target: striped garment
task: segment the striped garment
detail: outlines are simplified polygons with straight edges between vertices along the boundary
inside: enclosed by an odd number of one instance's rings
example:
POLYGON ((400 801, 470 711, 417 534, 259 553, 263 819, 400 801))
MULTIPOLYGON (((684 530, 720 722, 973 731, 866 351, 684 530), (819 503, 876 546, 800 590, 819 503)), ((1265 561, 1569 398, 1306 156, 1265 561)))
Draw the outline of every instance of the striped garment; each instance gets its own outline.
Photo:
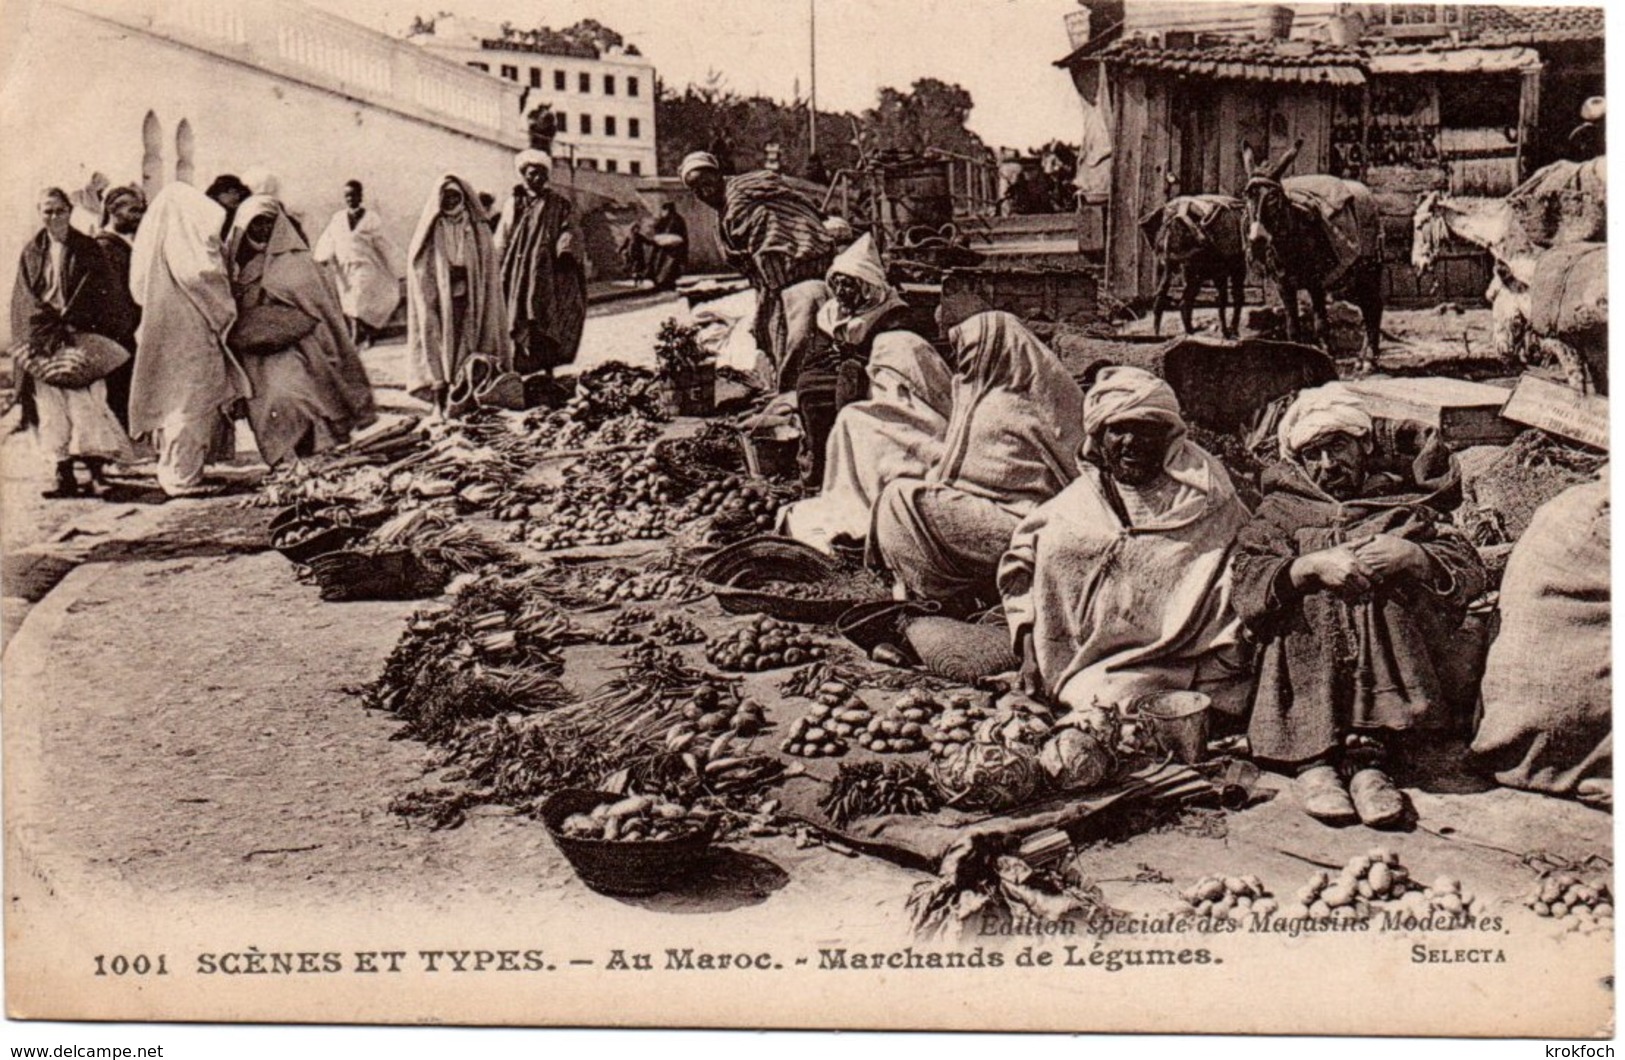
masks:
POLYGON ((818 209, 779 174, 769 170, 760 170, 727 179, 724 207, 719 218, 719 235, 730 262, 761 292, 776 293, 797 282, 823 278, 836 250, 818 209))

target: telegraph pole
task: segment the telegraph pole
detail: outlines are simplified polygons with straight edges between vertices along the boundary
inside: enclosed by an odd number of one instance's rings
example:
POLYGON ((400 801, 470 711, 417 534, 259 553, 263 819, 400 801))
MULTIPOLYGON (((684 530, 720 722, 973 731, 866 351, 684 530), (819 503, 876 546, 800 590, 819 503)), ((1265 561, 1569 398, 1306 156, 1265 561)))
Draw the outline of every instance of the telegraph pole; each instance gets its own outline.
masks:
POLYGON ((816 0, 809 0, 810 86, 809 115, 809 156, 817 153, 817 133, 816 58, 816 0))

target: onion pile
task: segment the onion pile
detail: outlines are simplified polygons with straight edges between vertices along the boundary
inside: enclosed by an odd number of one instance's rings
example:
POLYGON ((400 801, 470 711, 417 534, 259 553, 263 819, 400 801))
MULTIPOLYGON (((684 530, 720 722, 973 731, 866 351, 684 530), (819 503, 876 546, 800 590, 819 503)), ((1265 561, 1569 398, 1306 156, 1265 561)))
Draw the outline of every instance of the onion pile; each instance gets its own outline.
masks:
POLYGON ((1560 872, 1545 877, 1524 899, 1524 905, 1540 916, 1563 921, 1567 930, 1589 933, 1595 930, 1612 928, 1614 913, 1611 892, 1605 881, 1588 882, 1574 873, 1560 872))
POLYGON ((1252 914, 1267 918, 1278 909, 1279 904, 1256 875, 1238 876, 1206 876, 1180 895, 1194 914, 1199 918, 1229 919, 1241 924, 1252 914))
POLYGON ((816 639, 770 617, 762 616, 725 638, 713 641, 707 649, 707 659, 721 669, 738 672, 759 672, 787 666, 797 666, 823 657, 825 649, 816 639))

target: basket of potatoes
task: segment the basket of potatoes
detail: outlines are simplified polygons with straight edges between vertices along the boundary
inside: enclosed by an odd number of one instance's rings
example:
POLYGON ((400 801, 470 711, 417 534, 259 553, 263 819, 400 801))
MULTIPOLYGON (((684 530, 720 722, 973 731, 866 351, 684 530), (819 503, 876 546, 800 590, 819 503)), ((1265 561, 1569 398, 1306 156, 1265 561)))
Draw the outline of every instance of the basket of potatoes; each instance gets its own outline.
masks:
POLYGON ((644 895, 662 892, 684 881, 705 863, 715 832, 715 817, 705 810, 686 808, 676 803, 640 795, 625 796, 582 789, 564 789, 546 798, 537 813, 566 860, 588 887, 605 894, 644 895))

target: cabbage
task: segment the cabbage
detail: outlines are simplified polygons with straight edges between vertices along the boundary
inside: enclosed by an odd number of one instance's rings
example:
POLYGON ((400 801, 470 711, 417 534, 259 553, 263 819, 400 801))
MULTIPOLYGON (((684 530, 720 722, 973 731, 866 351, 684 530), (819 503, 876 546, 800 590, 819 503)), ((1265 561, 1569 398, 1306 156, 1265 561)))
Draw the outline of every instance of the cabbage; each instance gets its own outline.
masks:
POLYGON ((1112 774, 1115 764, 1113 756, 1108 748, 1094 733, 1071 727, 1056 729, 1039 753, 1039 763, 1055 787, 1062 790, 1079 790, 1097 787, 1112 774))
POLYGON ((1032 749, 1024 745, 1012 746, 994 742, 973 742, 951 745, 931 763, 933 779, 947 802, 958 809, 1002 811, 1032 800, 1043 786, 1043 772, 1032 749))

